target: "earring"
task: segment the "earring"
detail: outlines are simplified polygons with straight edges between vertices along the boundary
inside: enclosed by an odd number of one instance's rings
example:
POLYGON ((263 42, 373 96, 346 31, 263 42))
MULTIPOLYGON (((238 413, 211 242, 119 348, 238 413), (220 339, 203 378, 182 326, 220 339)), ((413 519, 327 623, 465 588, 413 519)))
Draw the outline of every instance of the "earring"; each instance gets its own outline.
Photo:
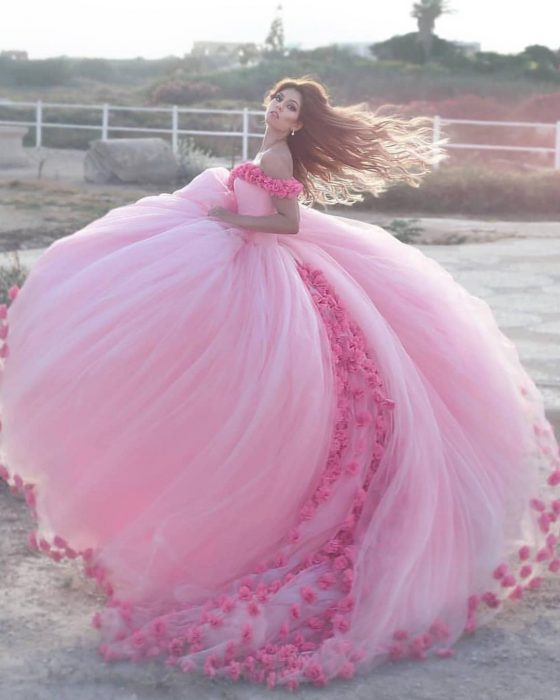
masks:
POLYGON ((294 136, 295 132, 292 128, 292 130, 291 135, 294 136))

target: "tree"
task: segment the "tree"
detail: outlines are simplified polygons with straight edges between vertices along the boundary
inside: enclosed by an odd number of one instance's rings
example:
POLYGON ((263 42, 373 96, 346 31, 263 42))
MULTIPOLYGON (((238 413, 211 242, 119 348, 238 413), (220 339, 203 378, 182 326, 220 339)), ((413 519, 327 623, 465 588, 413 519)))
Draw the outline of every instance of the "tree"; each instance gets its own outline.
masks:
POLYGON ((447 7, 445 0, 422 0, 419 2, 415 2, 411 14, 411 16, 417 20, 419 40, 424 52, 425 60, 429 60, 432 52, 435 22, 437 18, 446 13, 450 14, 454 11, 447 7))
POLYGON ((530 45, 525 48, 521 55, 522 56, 535 64, 533 68, 544 74, 549 73, 553 74, 560 69, 560 54, 543 45, 530 45))
POLYGON ((276 11, 277 13, 271 24, 268 35, 265 40, 265 51, 270 54, 277 55, 282 55, 284 51, 284 32, 282 16, 282 5, 278 5, 276 11))
MULTIPOLYGON (((396 35, 382 42, 378 42, 369 46, 370 51, 378 60, 393 61, 401 61, 414 64, 421 65, 426 63, 426 57, 417 32, 412 32, 402 35, 396 35)), ((431 52, 430 61, 442 64, 448 67, 461 67, 469 65, 469 60, 455 43, 442 39, 434 34, 431 52)))
POLYGON ((243 43, 239 48, 238 54, 239 62, 242 66, 246 66, 250 64, 255 62, 259 57, 260 53, 258 47, 253 43, 243 43))

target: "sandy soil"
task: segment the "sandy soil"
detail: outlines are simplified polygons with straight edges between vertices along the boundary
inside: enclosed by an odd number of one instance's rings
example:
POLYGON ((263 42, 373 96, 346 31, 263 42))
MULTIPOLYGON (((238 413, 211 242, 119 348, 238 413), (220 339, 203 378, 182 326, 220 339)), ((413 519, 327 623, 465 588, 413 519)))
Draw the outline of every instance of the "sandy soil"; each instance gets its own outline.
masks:
MULTIPOLYGON (((96 653, 97 633, 88 620, 102 601, 74 562, 56 564, 46 557, 29 551, 26 544, 26 534, 33 524, 23 501, 11 495, 0 480, 0 668, 0 700, 201 700, 221 698, 229 700, 251 700, 273 696, 292 697, 286 690, 271 691, 245 682, 237 683, 186 675, 158 664, 104 663, 96 653)), ((490 623, 456 643, 454 658, 391 663, 350 681, 337 681, 325 688, 303 687, 296 696, 306 700, 406 700, 551 700, 560 694, 560 577, 546 580, 541 590, 528 592, 520 603, 512 604, 490 623)))

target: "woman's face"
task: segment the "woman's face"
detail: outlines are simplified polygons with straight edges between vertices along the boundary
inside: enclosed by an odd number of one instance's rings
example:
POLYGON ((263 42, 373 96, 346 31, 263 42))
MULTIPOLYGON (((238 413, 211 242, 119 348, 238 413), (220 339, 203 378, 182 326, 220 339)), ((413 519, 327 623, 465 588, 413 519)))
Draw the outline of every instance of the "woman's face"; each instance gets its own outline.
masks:
POLYGON ((284 133, 289 133, 293 130, 297 131, 302 125, 299 119, 301 109, 302 97, 298 90, 291 88, 286 88, 275 93, 272 97, 266 111, 265 119, 268 126, 284 133))

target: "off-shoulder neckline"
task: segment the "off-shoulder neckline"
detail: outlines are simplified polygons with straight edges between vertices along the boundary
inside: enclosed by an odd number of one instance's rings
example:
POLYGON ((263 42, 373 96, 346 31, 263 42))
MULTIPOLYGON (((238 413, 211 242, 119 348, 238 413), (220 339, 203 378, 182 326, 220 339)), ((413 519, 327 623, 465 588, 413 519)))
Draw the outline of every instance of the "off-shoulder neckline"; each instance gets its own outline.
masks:
POLYGON ((267 175, 259 164, 252 162, 254 161, 243 161, 238 164, 232 168, 232 171, 240 167, 249 165, 258 170, 263 176, 272 180, 277 180, 283 182, 296 182, 302 184, 298 179, 293 176, 286 178, 279 178, 267 175))
POLYGON ((227 182, 228 188, 233 190, 234 181, 239 178, 252 184, 256 185, 269 192, 270 196, 284 198, 297 198, 304 190, 304 184, 294 177, 286 178, 275 178, 268 175, 264 172, 261 166, 251 161, 245 161, 231 169, 227 182))
POLYGON ((260 170, 262 174, 275 180, 280 180, 283 182, 291 182, 294 180, 299 183, 299 180, 292 175, 291 177, 274 177, 271 175, 266 175, 266 174, 259 164, 251 160, 245 161, 247 163, 254 166, 260 170))

